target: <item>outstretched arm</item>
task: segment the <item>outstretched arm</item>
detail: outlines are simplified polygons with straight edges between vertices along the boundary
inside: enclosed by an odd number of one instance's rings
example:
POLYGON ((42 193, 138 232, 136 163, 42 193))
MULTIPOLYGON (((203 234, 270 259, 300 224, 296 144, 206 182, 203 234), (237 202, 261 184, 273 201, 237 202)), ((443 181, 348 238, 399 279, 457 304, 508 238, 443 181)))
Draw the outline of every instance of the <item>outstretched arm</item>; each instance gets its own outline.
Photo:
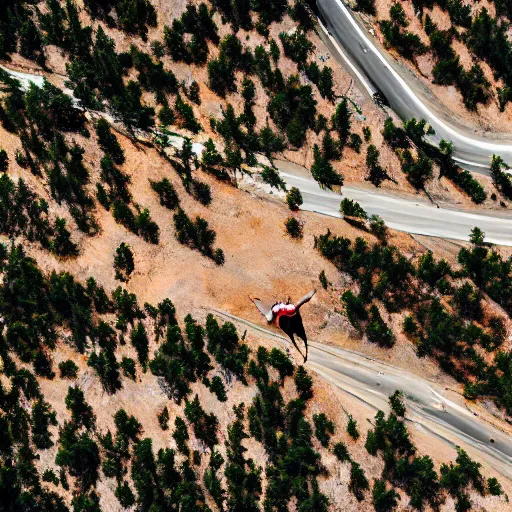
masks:
POLYGON ((259 299, 258 298, 254 298, 254 299, 249 296, 250 299, 255 305, 260 312, 266 319, 269 323, 273 319, 272 306, 263 302, 259 299))
POLYGON ((300 299, 296 304, 297 309, 298 309, 303 305, 311 300, 311 298, 315 295, 316 291, 316 289, 314 289, 300 299))

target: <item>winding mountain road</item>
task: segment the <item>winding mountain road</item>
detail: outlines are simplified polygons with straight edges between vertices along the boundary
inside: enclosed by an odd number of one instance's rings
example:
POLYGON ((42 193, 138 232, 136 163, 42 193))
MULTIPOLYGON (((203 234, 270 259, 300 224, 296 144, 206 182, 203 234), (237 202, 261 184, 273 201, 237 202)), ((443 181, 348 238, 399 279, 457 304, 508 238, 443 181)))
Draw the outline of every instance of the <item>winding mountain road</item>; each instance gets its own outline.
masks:
MULTIPOLYGON (((512 217, 504 213, 501 217, 495 214, 487 215, 436 207, 421 199, 406 199, 388 195, 379 191, 347 186, 343 188, 343 196, 358 201, 368 214, 375 214, 381 217, 389 227, 410 233, 434 236, 457 240, 468 240, 471 229, 477 225, 486 233, 486 240, 491 243, 512 246, 512 217)), ((300 189, 304 200, 302 209, 340 218, 339 206, 341 201, 340 195, 320 188, 308 171, 299 166, 282 161, 274 161, 289 188, 294 186, 300 189)), ((45 80, 39 75, 17 72, 0 65, 2 69, 21 82, 21 87, 27 90, 31 82, 40 88, 45 80)), ((183 141, 178 137, 171 137, 171 143, 179 148, 183 141)), ((204 147, 200 144, 194 144, 193 149, 199 155, 204 147)), ((106 114, 102 114, 111 122, 112 118, 106 114)), ((71 90, 65 93, 72 95, 71 90)))
MULTIPOLYGON (((402 390, 407 398, 407 420, 424 432, 435 437, 451 447, 459 445, 470 447, 480 460, 484 461, 508 479, 512 479, 512 445, 508 434, 500 430, 467 408, 462 401, 458 403, 448 398, 444 387, 394 366, 377 360, 354 351, 333 347, 309 341, 309 358, 306 365, 326 380, 376 410, 389 410, 388 397, 397 389, 402 390)), ((285 347, 293 349, 286 338, 261 326, 221 310, 213 310, 216 315, 256 332, 261 336, 277 341, 285 347)))
POLYGON ((379 91, 385 96, 392 110, 404 120, 412 118, 427 120, 437 133, 428 140, 436 144, 442 139, 452 142, 454 147, 454 158, 462 167, 487 174, 489 165, 493 154, 499 155, 507 162, 512 162, 512 135, 507 136, 510 142, 499 142, 495 139, 503 137, 492 134, 488 136, 479 136, 469 128, 455 123, 443 107, 427 99, 424 85, 410 73, 406 73, 400 65, 392 60, 365 31, 342 0, 317 0, 317 4, 322 20, 320 28, 327 31, 326 35, 339 58, 349 65, 350 70, 370 96, 379 91))

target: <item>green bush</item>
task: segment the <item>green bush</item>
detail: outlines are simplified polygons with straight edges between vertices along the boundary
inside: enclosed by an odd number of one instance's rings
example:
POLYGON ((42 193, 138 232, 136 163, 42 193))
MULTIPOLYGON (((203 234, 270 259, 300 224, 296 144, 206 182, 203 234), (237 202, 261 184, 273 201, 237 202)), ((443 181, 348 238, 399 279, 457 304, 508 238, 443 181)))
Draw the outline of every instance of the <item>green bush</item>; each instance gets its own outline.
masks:
POLYGON ((79 369, 77 365, 71 360, 67 360, 60 363, 59 364, 59 369, 61 378, 76 378, 79 369))
POLYGON ((297 211, 303 203, 303 199, 300 190, 296 187, 292 187, 288 192, 286 196, 286 201, 291 211, 297 211))
POLYGON ((327 290, 329 283, 324 270, 322 270, 319 275, 319 280, 322 286, 325 290, 327 290))
POLYGON ((289 217, 285 222, 285 227, 286 231, 292 238, 297 239, 302 238, 303 234, 303 228, 301 224, 297 219, 293 217, 289 217))

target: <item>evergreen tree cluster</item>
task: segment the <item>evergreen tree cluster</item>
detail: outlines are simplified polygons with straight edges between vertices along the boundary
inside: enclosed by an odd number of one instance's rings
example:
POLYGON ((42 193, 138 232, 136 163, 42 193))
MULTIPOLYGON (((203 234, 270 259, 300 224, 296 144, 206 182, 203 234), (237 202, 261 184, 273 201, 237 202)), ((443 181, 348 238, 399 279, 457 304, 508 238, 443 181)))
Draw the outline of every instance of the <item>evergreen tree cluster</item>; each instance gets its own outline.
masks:
POLYGON ((92 16, 105 20, 109 26, 113 26, 116 22, 111 12, 115 12, 117 21, 117 26, 122 30, 130 34, 138 34, 143 40, 147 39, 148 26, 153 27, 157 26, 157 15, 155 9, 149 0, 84 0, 85 7, 92 16))
POLYGON ((435 83, 443 85, 455 85, 461 94, 464 104, 468 110, 476 111, 479 104, 487 104, 490 97, 490 85, 486 78, 480 65, 475 63, 467 73, 460 63, 460 59, 451 46, 453 35, 450 31, 440 31, 434 23, 430 22, 425 24, 430 37, 431 49, 437 61, 432 71, 435 83))
POLYGON ((0 231, 11 239, 24 234, 29 242, 38 242, 43 247, 60 256, 72 256, 77 254, 78 250, 76 245, 71 238, 71 234, 67 228, 65 220, 57 216, 52 223, 49 217, 48 208, 48 203, 30 190, 24 180, 20 178, 16 184, 7 174, 1 174, 0 179, 0 231))
POLYGON ((406 18, 406 15, 402 6, 400 3, 395 3, 390 8, 389 14, 390 20, 384 20, 379 22, 380 27, 386 42, 389 46, 395 48, 401 56, 409 60, 414 61, 416 55, 421 55, 426 53, 428 49, 422 42, 418 35, 406 30, 409 24, 406 18))
POLYGON ((212 259, 218 265, 223 265, 225 261, 225 257, 222 249, 218 248, 214 250, 213 245, 215 241, 216 235, 215 231, 209 228, 208 222, 203 218, 198 216, 193 222, 182 209, 178 207, 178 211, 173 216, 177 239, 180 243, 198 251, 202 254, 212 259))
POLYGON ((164 26, 164 40, 167 51, 173 60, 177 62, 184 62, 188 64, 205 65, 209 54, 208 41, 216 45, 219 43, 218 29, 212 18, 213 13, 205 3, 201 3, 198 8, 193 4, 189 3, 181 17, 173 20, 172 27, 164 26), (186 43, 185 36, 190 37, 190 41, 186 43))
MULTIPOLYGON (((384 347, 393 347, 395 335, 382 316, 385 310, 389 318, 394 314, 403 314, 403 332, 415 343, 419 357, 429 356, 436 359, 441 368, 464 384, 466 398, 489 397, 510 414, 512 407, 511 395, 507 390, 512 378, 511 356, 501 348, 506 336, 504 318, 488 312, 484 302, 484 293, 503 307, 508 315, 512 310, 511 293, 509 288, 512 260, 504 258, 485 244, 484 235, 476 227, 472 234, 473 244, 471 248, 463 248, 459 251, 458 260, 462 270, 456 271, 444 260, 436 261, 431 252, 427 252, 415 262, 409 261, 396 247, 388 246, 385 240, 370 247, 364 239, 358 238, 353 242, 346 238, 334 236, 329 232, 315 238, 315 245, 322 255, 334 263, 338 269, 351 277, 355 285, 342 294, 346 315, 353 326, 370 340, 384 347), (482 354, 482 350, 494 355, 488 362, 482 354)), ((358 208, 354 205, 347 205, 354 209, 358 208)))
POLYGON ((434 162, 439 168, 439 177, 445 176, 470 197, 474 203, 480 204, 486 200, 487 195, 482 185, 472 176, 470 172, 462 169, 455 163, 452 157, 453 153, 453 145, 443 139, 440 143, 438 148, 428 142, 424 137, 434 134, 433 128, 427 126, 426 120, 417 121, 414 117, 406 122, 403 128, 396 126, 390 117, 385 122, 383 133, 384 140, 398 156, 401 162, 402 170, 411 184, 418 190, 425 190, 426 183, 433 178, 433 168, 434 162), (415 150, 416 156, 412 153, 411 149, 415 150))
POLYGON ((448 493, 455 499, 457 510, 471 510, 472 504, 468 492, 471 488, 483 495, 487 492, 493 493, 493 482, 486 483, 480 472, 481 465, 471 460, 465 451, 458 447, 456 463, 442 464, 439 475, 434 468, 434 463, 429 455, 420 456, 410 438, 404 419, 406 411, 403 402, 403 395, 397 391, 390 399, 391 411, 387 418, 382 410, 377 412, 374 422, 374 428, 368 431, 365 447, 370 455, 375 456, 382 454, 384 465, 381 480, 375 480, 373 492, 373 502, 376 510, 392 510, 396 507, 399 496, 393 489, 386 490, 385 482, 404 490, 410 498, 410 504, 414 509, 423 510, 427 504, 436 511, 444 502, 448 493))
MULTIPOLYGON (((75 107, 70 97, 46 81, 41 89, 32 83, 25 93, 21 88, 21 84, 0 69, 0 81, 3 85, 4 96, 0 101, 0 120, 5 128, 20 137, 23 152, 17 151, 16 158, 19 165, 30 170, 35 176, 41 176, 44 170, 50 186, 51 195, 59 204, 65 202, 79 229, 88 234, 93 234, 98 230, 93 215, 94 203, 87 190, 89 179, 89 172, 84 163, 84 149, 74 142, 69 144, 62 132, 80 133, 89 136, 85 126, 85 117, 82 111, 75 107)), ((44 214, 47 207, 44 202, 39 202, 44 214)), ((64 234, 63 221, 59 221, 60 229, 64 234)))

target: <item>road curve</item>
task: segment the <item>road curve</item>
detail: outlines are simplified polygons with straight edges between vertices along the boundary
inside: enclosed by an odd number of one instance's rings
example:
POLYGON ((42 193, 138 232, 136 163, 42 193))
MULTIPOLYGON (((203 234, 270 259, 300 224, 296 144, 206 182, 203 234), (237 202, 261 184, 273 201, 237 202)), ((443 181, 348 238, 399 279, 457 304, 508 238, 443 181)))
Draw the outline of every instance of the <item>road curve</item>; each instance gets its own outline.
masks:
MULTIPOLYGON (((389 410, 388 397, 397 389, 402 390, 407 398, 407 420, 421 430, 437 438, 452 447, 462 444, 470 446, 479 459, 484 461, 508 479, 512 479, 512 443, 509 435, 498 429, 465 407, 445 397, 445 388, 404 370, 354 351, 333 347, 309 341, 309 357, 307 366, 331 383, 375 409, 389 410)), ((214 310, 215 314, 225 319, 247 327, 265 337, 277 341, 286 347, 293 349, 286 338, 261 326, 220 310, 214 310)))
POLYGON ((503 216, 478 214, 468 211, 454 210, 446 208, 438 208, 422 198, 414 199, 406 199, 386 194, 381 191, 347 186, 342 186, 342 195, 322 188, 318 184, 303 167, 285 161, 274 161, 288 187, 297 187, 301 192, 304 202, 301 209, 335 217, 341 217, 339 209, 341 200, 345 197, 357 201, 369 215, 375 214, 382 218, 390 228, 410 233, 467 241, 472 228, 476 226, 484 231, 488 242, 499 245, 512 246, 512 215, 504 212, 503 216))
MULTIPOLYGON (((512 218, 482 215, 445 209, 439 209, 419 199, 412 201, 362 189, 343 187, 343 195, 359 202, 368 213, 379 215, 386 223, 391 228, 415 234, 421 234, 459 240, 468 240, 469 231, 476 226, 484 230, 488 242, 500 245, 512 245, 512 218)), ((340 195, 320 188, 305 169, 285 161, 274 161, 289 187, 295 186, 301 190, 304 200, 302 209, 341 218, 339 211, 340 195)), ((27 89, 31 83, 41 87, 44 80, 42 76, 14 71, 0 65, 1 68, 20 81, 23 88, 27 89)), ((203 147, 195 143, 194 149, 198 154, 203 147)), ((171 140, 179 146, 178 136, 171 140)), ((109 121, 113 120, 108 116, 109 121)))
MULTIPOLYGON (((334 47, 347 55, 341 55, 345 61, 350 60, 350 68, 352 72, 370 94, 375 90, 379 90, 387 99, 394 112, 405 121, 413 117, 418 119, 423 118, 435 129, 436 134, 430 138, 431 142, 436 143, 443 139, 453 142, 454 148, 454 158, 461 166, 471 170, 486 173, 493 154, 500 155, 506 162, 512 162, 512 144, 495 142, 491 136, 485 138, 477 136, 468 128, 457 126, 433 112, 425 103, 425 99, 420 97, 407 83, 401 74, 399 66, 380 50, 368 36, 342 0, 317 0, 317 5, 323 22, 327 25, 328 35, 334 47)), ((446 108, 440 106, 439 111, 446 108)))

